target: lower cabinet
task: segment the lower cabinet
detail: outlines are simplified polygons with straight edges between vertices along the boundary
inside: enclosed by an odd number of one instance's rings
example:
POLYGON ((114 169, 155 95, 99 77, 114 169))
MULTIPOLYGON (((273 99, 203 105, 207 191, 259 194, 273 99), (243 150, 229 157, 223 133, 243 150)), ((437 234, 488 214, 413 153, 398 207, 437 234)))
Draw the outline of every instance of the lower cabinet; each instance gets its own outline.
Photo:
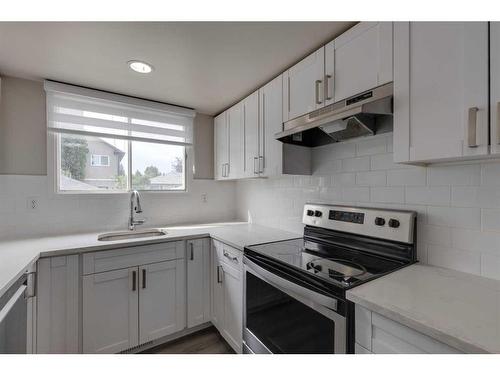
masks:
POLYGON ((420 353, 437 354, 456 354, 461 352, 456 349, 408 327, 378 314, 356 304, 355 313, 355 354, 416 354, 420 353))
POLYGON ((241 353, 242 349, 242 328, 243 312, 242 307, 243 301, 242 262, 241 251, 228 246, 218 241, 213 241, 212 262, 212 321, 223 337, 237 353, 241 353))
POLYGON ((123 351, 184 329, 186 323, 185 312, 185 259, 177 259, 168 261, 155 263, 83 276, 83 353, 115 353, 123 351))
POLYGON ((202 238, 204 239, 187 240, 187 252, 186 256, 187 270, 187 327, 190 328, 210 321, 210 238, 202 238))
POLYGON ((28 331, 36 343, 32 345, 31 351, 42 354, 51 353, 80 353, 79 326, 80 298, 79 289, 79 255, 71 255, 46 258, 38 260, 36 274, 37 279, 36 286, 36 297, 30 298, 31 316, 36 315, 35 322, 28 331), (36 308, 31 304, 36 300, 36 308))

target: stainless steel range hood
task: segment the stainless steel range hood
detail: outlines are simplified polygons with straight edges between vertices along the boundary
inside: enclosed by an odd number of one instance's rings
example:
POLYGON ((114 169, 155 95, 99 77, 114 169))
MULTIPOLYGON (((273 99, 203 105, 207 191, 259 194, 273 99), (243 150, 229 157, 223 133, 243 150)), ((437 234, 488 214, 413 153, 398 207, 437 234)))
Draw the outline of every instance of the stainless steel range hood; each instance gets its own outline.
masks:
POLYGON ((355 137, 375 134, 378 116, 392 116, 393 83, 389 83, 384 85, 330 105, 284 123, 284 131, 276 134, 274 138, 286 143, 310 147, 314 147, 355 137))

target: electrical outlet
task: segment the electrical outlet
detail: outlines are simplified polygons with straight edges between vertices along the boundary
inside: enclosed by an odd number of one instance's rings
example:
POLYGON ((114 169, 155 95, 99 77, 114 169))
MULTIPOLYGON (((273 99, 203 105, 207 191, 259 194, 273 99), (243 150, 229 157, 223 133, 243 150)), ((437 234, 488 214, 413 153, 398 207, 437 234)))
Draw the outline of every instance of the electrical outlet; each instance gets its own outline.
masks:
POLYGON ((203 203, 207 203, 207 194, 205 193, 201 195, 201 200, 203 203))
POLYGON ((36 197, 28 197, 26 203, 27 209, 30 211, 34 211, 38 210, 39 204, 38 198, 36 197))

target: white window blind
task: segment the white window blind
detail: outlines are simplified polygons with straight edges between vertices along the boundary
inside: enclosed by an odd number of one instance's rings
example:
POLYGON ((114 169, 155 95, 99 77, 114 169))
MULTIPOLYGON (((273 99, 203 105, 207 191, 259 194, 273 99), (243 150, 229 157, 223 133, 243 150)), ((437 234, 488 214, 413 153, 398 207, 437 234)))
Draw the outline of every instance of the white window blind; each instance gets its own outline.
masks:
POLYGON ((50 81, 45 81, 45 87, 47 102, 47 121, 48 131, 62 133, 112 138, 180 145, 191 145, 193 136, 193 120, 196 111, 193 110, 166 104, 139 99, 50 81))

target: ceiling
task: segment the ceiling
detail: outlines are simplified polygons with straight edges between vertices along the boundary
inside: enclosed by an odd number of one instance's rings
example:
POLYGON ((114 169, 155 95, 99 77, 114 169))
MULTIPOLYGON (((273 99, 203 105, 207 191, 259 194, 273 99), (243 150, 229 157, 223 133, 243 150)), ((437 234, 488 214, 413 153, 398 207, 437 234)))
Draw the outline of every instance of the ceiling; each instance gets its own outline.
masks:
POLYGON ((306 55, 351 27, 355 22, 136 22, 65 22, 0 22, 0 74, 32 79, 50 79, 194 108, 199 112, 213 115, 219 113, 280 73, 306 55), (132 59, 144 60, 154 66, 153 73, 145 75, 132 72, 125 63, 132 59))

